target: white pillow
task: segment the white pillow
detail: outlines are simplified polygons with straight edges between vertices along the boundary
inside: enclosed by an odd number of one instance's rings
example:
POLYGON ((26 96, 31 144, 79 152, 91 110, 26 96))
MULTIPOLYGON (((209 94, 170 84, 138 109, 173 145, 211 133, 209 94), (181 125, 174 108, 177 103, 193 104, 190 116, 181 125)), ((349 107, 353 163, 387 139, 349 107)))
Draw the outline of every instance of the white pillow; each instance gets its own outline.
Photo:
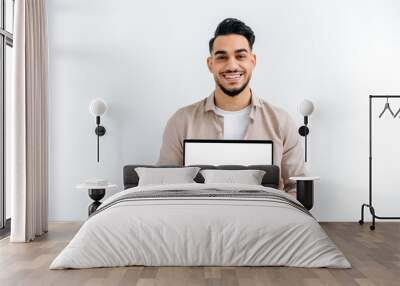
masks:
POLYGON ((257 185, 261 185, 264 176, 266 172, 261 170, 250 170, 252 169, 244 170, 222 170, 209 169, 200 171, 205 180, 205 183, 229 183, 244 184, 257 185))
POLYGON ((198 173, 200 169, 199 167, 193 167, 171 168, 156 168, 136 167, 135 170, 139 177, 138 186, 152 185, 175 184, 191 183, 195 183, 193 179, 195 178, 198 173))

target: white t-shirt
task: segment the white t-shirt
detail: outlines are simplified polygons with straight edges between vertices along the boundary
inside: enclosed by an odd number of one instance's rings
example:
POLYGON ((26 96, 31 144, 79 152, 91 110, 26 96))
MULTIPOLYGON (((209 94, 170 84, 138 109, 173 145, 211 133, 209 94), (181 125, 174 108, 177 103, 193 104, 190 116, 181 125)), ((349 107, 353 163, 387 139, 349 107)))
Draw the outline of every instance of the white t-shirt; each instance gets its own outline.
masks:
POLYGON ((219 115, 224 116, 224 139, 239 140, 244 139, 244 136, 250 121, 249 115, 251 110, 251 106, 249 105, 243 109, 236 111, 226 111, 215 106, 215 112, 219 115))

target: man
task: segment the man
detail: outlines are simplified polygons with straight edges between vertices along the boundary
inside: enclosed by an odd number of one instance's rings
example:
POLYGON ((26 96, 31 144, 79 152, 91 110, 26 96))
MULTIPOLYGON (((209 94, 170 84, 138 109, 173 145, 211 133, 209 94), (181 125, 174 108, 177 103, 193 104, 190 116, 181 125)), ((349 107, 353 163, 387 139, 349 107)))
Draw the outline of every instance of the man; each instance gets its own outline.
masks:
POLYGON ((292 176, 304 175, 304 166, 303 149, 300 143, 296 126, 287 112, 264 101, 254 95, 249 85, 253 71, 256 65, 256 55, 252 52, 255 36, 250 27, 237 19, 229 18, 222 21, 218 26, 213 37, 209 43, 210 56, 206 59, 209 70, 213 75, 216 84, 215 90, 210 96, 198 102, 180 109, 169 119, 165 129, 158 164, 183 165, 183 139, 225 139, 272 140, 274 144, 274 164, 280 167, 281 175, 279 188, 287 191, 293 187, 288 178, 292 176))

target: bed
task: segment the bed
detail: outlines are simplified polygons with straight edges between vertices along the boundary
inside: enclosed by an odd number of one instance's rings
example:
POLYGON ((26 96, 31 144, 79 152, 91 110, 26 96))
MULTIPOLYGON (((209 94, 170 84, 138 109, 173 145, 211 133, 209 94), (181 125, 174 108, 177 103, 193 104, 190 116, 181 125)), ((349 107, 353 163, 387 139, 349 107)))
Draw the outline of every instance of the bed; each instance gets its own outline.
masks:
MULTIPOLYGON (((197 166, 203 170, 212 169, 233 170, 257 169, 266 171, 260 185, 205 183, 200 172, 195 178, 193 183, 138 186, 139 178, 135 170, 139 167, 151 168, 155 166, 129 165, 124 167, 124 190, 106 199, 99 208, 83 225, 75 236, 50 265, 50 269, 109 267, 136 265, 153 266, 276 266, 350 268, 350 263, 327 235, 312 215, 294 198, 277 189, 279 178, 279 168, 271 165, 251 166, 197 166)), ((174 166, 163 166, 169 168, 174 166)))

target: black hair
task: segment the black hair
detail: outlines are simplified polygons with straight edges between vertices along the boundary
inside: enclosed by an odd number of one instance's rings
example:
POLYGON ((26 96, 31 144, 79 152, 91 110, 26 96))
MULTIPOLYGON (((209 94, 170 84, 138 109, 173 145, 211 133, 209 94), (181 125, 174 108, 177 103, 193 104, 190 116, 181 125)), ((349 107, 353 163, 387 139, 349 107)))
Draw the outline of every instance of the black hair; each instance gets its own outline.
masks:
POLYGON ((236 34, 244 36, 248 41, 251 50, 252 50, 254 42, 255 42, 255 36, 253 30, 243 22, 237 19, 233 18, 226 18, 218 25, 214 34, 214 37, 210 39, 209 44, 209 50, 211 54, 213 48, 213 44, 215 40, 218 36, 233 34, 236 34))

